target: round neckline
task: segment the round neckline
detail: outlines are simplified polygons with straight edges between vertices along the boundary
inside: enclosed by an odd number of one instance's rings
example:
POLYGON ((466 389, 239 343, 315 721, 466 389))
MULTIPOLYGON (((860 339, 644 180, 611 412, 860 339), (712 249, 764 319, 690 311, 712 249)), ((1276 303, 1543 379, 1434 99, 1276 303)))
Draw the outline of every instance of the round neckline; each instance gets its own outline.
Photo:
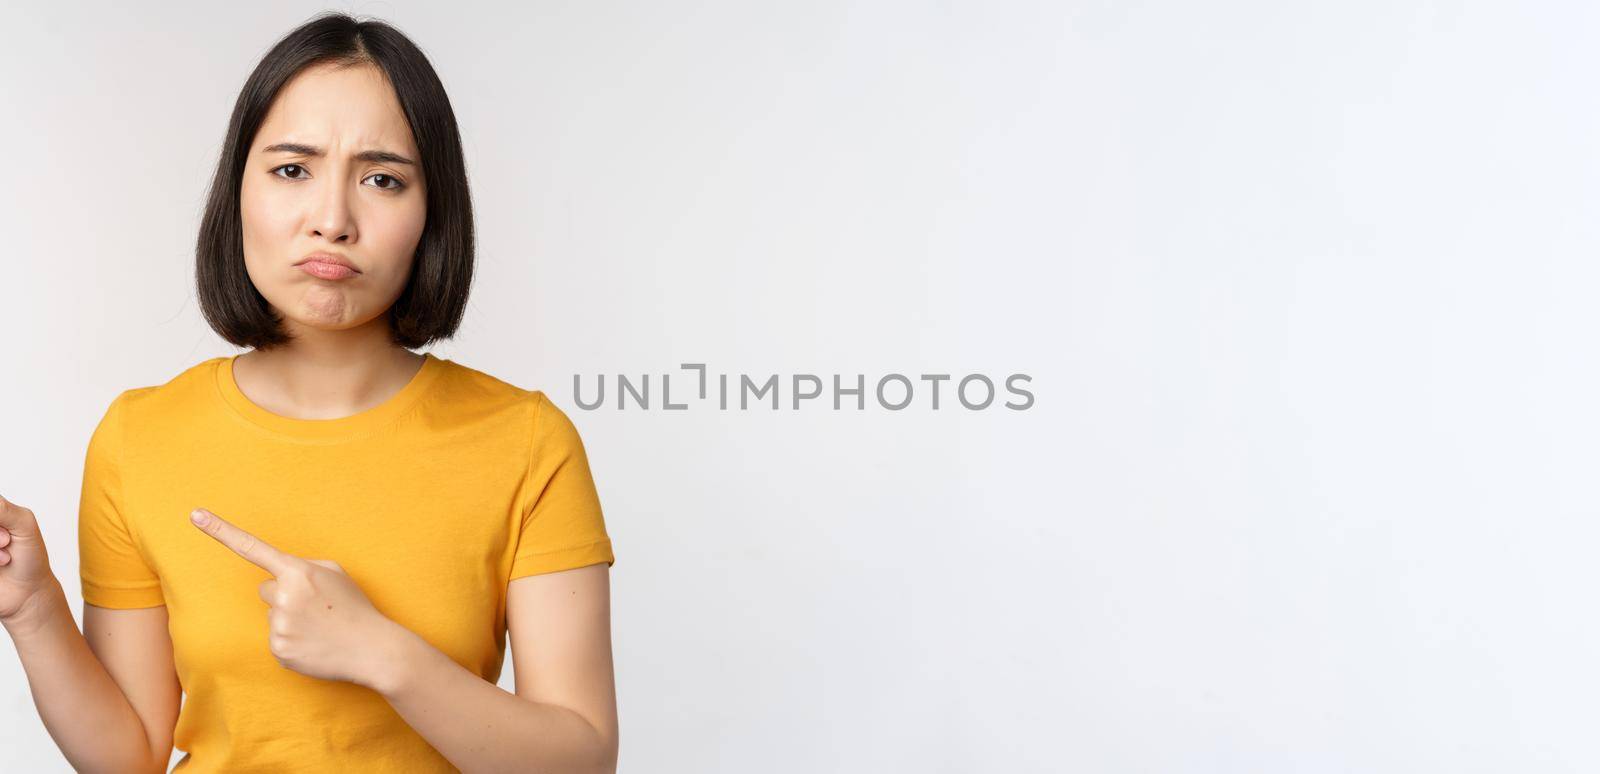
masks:
POLYGON ((242 392, 234 378, 233 365, 240 354, 218 359, 215 371, 217 387, 224 402, 234 413, 249 422, 284 438, 316 442, 349 440, 367 435, 388 425, 414 406, 437 380, 444 367, 443 361, 429 353, 424 353, 422 365, 407 384, 381 404, 349 416, 326 419, 308 419, 288 417, 274 413, 254 403, 242 392))

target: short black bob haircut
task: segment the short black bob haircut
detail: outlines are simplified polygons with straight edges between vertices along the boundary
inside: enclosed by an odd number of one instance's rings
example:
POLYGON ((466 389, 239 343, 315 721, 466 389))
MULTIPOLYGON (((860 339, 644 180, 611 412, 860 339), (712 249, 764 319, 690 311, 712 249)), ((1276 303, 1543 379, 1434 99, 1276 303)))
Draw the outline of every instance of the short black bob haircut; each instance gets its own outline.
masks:
POLYGON ((234 346, 267 349, 290 341, 280 319, 248 277, 244 261, 240 202, 241 184, 249 149, 279 90, 295 75, 312 64, 375 65, 387 76, 408 121, 419 153, 426 189, 426 221, 408 283, 388 312, 392 342, 411 350, 453 335, 463 316, 472 281, 474 262, 473 217, 459 130, 443 85, 422 51, 402 33, 380 20, 361 21, 342 13, 328 11, 293 30, 271 48, 248 77, 235 103, 201 222, 196 253, 196 283, 201 311, 211 328, 234 346))

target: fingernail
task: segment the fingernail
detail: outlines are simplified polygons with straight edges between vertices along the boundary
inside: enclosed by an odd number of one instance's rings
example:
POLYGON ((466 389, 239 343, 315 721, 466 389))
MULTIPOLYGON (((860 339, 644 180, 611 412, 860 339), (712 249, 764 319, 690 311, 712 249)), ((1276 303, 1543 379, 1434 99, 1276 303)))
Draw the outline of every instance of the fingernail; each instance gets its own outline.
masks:
POLYGON ((197 525, 203 525, 205 521, 205 514, 201 509, 197 509, 192 511, 190 516, 193 523, 197 525))

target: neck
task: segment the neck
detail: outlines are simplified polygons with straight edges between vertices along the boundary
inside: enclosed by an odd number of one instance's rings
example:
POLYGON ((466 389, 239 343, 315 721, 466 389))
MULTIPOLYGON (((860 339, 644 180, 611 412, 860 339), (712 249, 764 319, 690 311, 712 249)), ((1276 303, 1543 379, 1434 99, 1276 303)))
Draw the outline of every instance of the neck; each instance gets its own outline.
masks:
POLYGON ((421 367, 424 357, 397 346, 390 340, 387 319, 383 316, 356 328, 334 330, 310 328, 285 320, 285 326, 292 338, 289 343, 266 350, 252 350, 239 356, 234 362, 234 378, 241 391, 254 402, 275 413, 295 418, 324 419, 345 417, 380 405, 410 382, 421 367))

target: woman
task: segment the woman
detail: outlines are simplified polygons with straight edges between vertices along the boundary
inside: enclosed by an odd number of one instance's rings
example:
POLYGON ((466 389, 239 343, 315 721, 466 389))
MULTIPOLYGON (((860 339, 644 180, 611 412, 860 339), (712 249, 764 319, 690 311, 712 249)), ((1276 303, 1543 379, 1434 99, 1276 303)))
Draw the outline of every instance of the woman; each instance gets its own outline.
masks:
POLYGON ((249 352, 202 361, 161 385, 126 390, 111 403, 89 442, 78 518, 84 629, 80 636, 30 510, 0 500, 0 618, 15 641, 43 722, 71 765, 83 771, 164 771, 174 748, 187 752, 176 768, 197 771, 614 771, 618 739, 609 627, 609 567, 615 561, 582 443, 570 419, 545 396, 415 349, 454 333, 464 310, 474 261, 471 210, 457 126, 443 87, 423 54, 392 26, 330 13, 289 33, 257 65, 237 100, 203 220, 197 254, 198 296, 207 321, 225 339, 249 352), (516 695, 497 688, 509 630, 515 670, 516 695))

